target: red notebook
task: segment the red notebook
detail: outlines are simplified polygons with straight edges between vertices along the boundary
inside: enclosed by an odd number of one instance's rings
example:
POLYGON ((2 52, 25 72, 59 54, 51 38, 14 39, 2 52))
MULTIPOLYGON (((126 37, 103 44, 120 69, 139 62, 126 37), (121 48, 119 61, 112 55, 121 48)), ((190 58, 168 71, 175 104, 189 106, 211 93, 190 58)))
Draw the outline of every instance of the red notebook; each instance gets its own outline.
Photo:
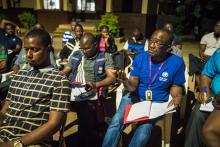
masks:
POLYGON ((132 105, 127 103, 124 116, 124 124, 130 123, 131 122, 135 122, 147 120, 156 118, 166 114, 169 113, 175 112, 175 108, 174 105, 168 107, 168 105, 170 101, 159 103, 161 102, 144 101, 140 102, 139 102, 132 105))

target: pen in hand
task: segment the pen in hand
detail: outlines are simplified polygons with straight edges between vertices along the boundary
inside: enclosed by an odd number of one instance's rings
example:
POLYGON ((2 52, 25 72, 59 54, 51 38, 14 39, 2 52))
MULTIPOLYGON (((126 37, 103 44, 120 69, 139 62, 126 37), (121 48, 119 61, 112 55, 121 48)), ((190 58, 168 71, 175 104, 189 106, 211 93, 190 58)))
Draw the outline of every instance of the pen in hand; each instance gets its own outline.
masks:
MULTIPOLYGON (((207 87, 205 86, 203 90, 204 100, 205 102, 207 98, 207 87)), ((206 105, 206 102, 205 103, 206 105)))

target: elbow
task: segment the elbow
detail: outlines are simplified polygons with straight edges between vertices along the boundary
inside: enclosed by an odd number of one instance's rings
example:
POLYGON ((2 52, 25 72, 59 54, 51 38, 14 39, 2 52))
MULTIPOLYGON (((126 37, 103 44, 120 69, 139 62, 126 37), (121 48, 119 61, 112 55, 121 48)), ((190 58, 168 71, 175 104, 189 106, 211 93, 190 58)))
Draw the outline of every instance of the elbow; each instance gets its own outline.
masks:
POLYGON ((48 125, 48 129, 49 127, 51 131, 50 130, 51 133, 49 134, 54 134, 55 133, 61 128, 63 121, 57 122, 50 122, 50 121, 46 124, 48 125))

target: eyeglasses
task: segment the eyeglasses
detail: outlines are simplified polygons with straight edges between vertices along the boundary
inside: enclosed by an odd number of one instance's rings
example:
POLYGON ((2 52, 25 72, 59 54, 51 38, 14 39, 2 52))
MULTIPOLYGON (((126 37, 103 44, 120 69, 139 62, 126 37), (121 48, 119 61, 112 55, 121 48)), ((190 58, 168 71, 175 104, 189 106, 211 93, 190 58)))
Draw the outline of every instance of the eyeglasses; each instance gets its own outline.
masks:
POLYGON ((168 45, 168 44, 159 43, 161 42, 158 40, 149 40, 149 44, 153 44, 157 47, 169 46, 168 45))

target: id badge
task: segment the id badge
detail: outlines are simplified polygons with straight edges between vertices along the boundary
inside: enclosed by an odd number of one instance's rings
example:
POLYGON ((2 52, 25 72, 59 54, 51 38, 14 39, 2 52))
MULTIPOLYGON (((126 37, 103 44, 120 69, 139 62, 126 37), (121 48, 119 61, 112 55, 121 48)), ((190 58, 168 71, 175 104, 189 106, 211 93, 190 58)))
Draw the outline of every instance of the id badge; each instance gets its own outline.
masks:
POLYGON ((146 96, 146 100, 151 101, 152 99, 152 91, 150 90, 146 90, 145 94, 146 96))

